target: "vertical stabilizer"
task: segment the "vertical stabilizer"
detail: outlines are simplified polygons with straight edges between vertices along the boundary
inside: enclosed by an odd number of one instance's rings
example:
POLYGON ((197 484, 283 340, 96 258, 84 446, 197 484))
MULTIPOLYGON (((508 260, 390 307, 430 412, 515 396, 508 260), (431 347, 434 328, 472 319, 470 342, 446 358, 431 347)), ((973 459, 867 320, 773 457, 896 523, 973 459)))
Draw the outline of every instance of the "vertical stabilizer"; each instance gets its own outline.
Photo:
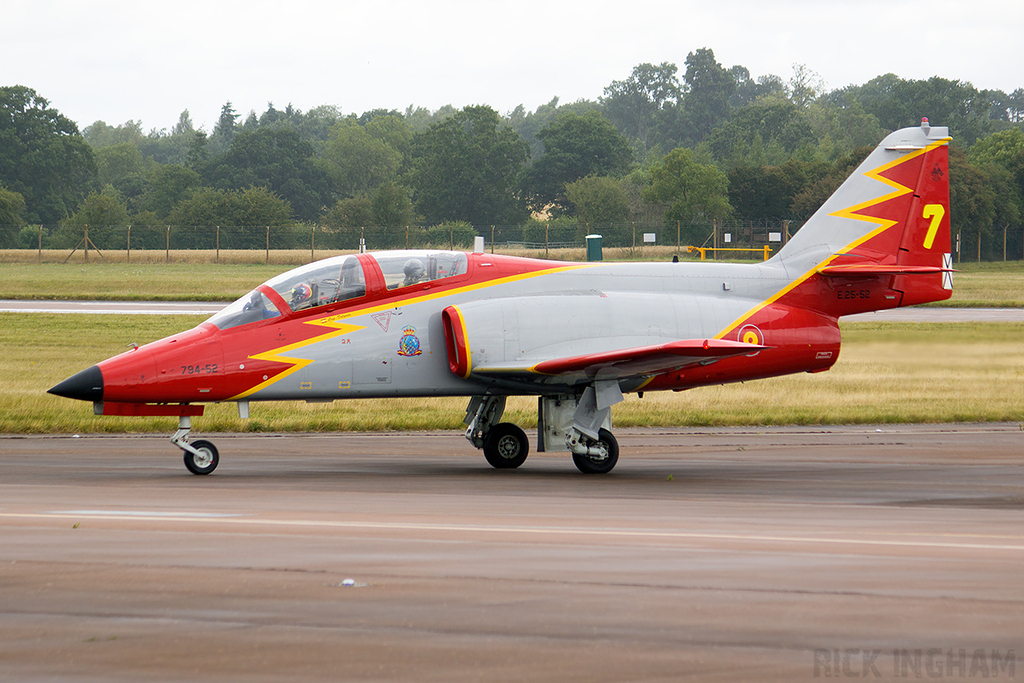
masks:
POLYGON ((823 205, 777 255, 792 277, 802 280, 816 273, 831 279, 884 278, 890 289, 899 294, 898 306, 948 299, 952 294, 948 162, 948 130, 944 127, 931 127, 925 118, 921 126, 899 130, 887 136, 857 169, 823 205))

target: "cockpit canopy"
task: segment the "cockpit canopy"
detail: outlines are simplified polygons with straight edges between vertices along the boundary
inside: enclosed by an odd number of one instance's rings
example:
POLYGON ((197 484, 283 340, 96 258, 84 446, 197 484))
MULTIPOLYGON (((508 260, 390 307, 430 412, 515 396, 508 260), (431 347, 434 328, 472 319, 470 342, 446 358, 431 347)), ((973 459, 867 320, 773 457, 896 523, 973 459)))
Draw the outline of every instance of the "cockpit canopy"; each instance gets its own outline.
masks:
MULTIPOLYGON (((254 322, 278 317, 311 308, 356 299, 367 296, 367 273, 357 255, 344 255, 321 260, 286 272, 266 282, 260 287, 268 287, 278 294, 288 308, 282 311, 270 296, 256 288, 207 320, 222 330, 254 322)), ((386 292, 467 273, 469 260, 464 252, 405 250, 367 254, 379 268, 384 280, 383 296, 386 292)))

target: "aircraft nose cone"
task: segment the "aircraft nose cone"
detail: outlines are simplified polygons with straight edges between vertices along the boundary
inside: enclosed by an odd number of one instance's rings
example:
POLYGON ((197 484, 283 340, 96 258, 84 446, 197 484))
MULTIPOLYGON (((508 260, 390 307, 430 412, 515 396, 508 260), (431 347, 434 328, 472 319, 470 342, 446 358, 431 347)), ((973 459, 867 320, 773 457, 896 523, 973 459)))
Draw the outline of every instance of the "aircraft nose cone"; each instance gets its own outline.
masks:
POLYGON ((74 375, 48 390, 48 393, 68 398, 94 402, 102 401, 104 385, 102 373, 98 366, 93 366, 74 375))

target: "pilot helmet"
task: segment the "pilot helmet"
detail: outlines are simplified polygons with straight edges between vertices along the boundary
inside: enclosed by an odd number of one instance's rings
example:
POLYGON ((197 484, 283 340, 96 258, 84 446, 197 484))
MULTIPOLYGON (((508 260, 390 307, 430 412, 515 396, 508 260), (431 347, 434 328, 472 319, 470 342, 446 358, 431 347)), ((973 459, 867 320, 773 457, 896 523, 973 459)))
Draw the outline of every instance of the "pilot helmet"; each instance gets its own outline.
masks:
POLYGON ((422 262, 414 258, 410 258, 404 265, 404 273, 407 279, 416 279, 422 277, 425 271, 422 262))
POLYGON ((301 302, 309 299, 312 295, 312 289, 307 283, 300 283, 291 290, 292 302, 301 302))

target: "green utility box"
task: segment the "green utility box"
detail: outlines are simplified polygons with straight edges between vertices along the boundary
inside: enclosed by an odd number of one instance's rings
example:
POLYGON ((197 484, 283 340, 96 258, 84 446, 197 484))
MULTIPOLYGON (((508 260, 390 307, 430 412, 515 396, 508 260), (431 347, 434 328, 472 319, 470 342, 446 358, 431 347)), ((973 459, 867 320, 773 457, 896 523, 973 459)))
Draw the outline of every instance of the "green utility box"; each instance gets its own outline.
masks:
POLYGON ((602 246, 603 239, 602 235, 594 234, 586 236, 586 246, 587 262, 603 261, 602 246))

